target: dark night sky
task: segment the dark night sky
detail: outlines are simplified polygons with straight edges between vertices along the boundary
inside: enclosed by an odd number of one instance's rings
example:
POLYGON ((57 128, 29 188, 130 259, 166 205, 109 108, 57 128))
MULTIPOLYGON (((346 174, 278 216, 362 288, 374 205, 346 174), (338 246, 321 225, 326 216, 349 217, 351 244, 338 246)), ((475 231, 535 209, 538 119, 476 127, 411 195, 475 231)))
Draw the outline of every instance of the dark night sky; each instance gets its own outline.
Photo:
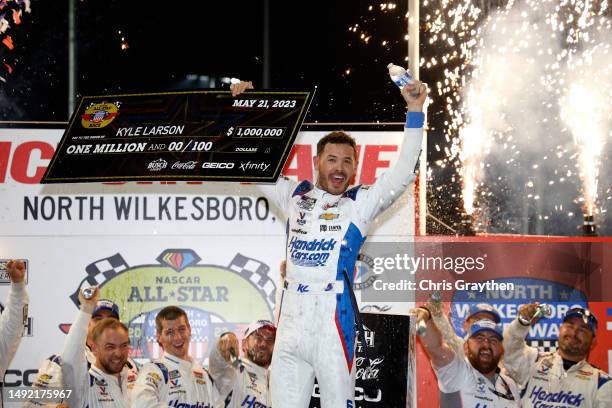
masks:
MULTIPOLYGON (((263 0, 244 1, 163 3, 137 0, 77 0, 77 95, 96 95, 123 92, 145 92, 201 88, 203 83, 188 79, 188 75, 229 76, 252 80, 257 88, 262 88, 263 58, 263 0), (122 50, 122 37, 129 48, 122 50)), ((406 24, 407 1, 397 2, 394 10, 381 10, 378 3, 361 0, 283 2, 270 0, 270 68, 271 88, 299 90, 319 88, 305 122, 403 122, 404 104, 397 90, 388 77, 385 66, 390 62, 404 64, 407 55, 406 24), (359 38, 360 32, 365 32, 373 39, 367 43, 359 38), (359 25, 359 33, 350 31, 355 24, 359 25)), ((0 117, 5 121, 67 121, 68 114, 68 0, 44 1, 32 0, 32 13, 23 16, 23 23, 9 29, 16 49, 0 48, 1 57, 15 69, 0 86, 0 117)), ((453 167, 440 168, 432 166, 433 171, 428 194, 429 211, 451 225, 459 223, 460 187, 453 167)), ((448 146, 442 133, 444 121, 449 119, 441 98, 435 98, 429 109, 429 163, 444 158, 444 151, 434 150, 433 145, 448 146)), ((431 84, 442 79, 442 65, 421 72, 421 79, 431 84)), ((576 235, 575 227, 549 223, 547 233, 576 235)), ((422 19, 421 55, 426 57, 442 53, 428 45, 422 19)), ((429 223, 432 233, 450 233, 442 227, 429 223)))

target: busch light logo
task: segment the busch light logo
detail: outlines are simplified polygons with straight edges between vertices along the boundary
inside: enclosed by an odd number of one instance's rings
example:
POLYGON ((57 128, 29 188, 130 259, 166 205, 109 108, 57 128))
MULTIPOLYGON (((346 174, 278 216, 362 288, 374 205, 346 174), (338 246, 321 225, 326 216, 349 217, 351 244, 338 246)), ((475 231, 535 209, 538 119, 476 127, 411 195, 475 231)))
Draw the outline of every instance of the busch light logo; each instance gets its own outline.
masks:
POLYGON ((316 239, 311 241, 298 239, 293 236, 288 245, 291 259, 294 264, 298 266, 315 267, 325 266, 331 251, 333 251, 337 241, 333 239, 316 239))
POLYGON ((167 166, 167 161, 161 158, 158 159, 149 163, 147 168, 151 171, 160 171, 166 168, 167 166))
POLYGON ((543 406, 538 402, 548 402, 560 404, 564 404, 564 406, 572 406, 577 407, 581 406, 584 401, 584 398, 582 394, 571 392, 573 391, 568 391, 548 392, 542 387, 534 387, 529 396, 533 406, 543 406))

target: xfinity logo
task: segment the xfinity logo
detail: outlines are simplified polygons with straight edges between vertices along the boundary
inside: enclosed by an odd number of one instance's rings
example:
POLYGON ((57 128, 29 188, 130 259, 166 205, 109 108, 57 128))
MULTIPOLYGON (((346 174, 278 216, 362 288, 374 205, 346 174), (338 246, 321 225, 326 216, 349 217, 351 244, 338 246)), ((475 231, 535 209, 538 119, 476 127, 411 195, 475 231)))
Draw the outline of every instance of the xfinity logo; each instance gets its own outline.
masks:
POLYGON ((263 173, 267 170, 270 165, 269 163, 267 164, 263 162, 259 163, 255 163, 250 161, 246 162, 242 162, 240 165, 240 169, 243 171, 252 170, 261 170, 263 173))
POLYGON ((207 163, 203 163, 202 168, 207 169, 231 169, 235 167, 235 163, 229 162, 205 162, 207 163))

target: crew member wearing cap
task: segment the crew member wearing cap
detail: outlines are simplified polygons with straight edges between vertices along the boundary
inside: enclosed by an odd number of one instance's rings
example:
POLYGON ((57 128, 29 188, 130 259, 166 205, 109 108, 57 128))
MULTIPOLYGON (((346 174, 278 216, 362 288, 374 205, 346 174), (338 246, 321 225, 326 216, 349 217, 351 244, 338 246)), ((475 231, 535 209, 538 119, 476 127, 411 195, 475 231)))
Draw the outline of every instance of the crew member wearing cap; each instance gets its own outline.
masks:
POLYGON ((259 320, 250 324, 244 334, 242 345, 243 360, 238 358, 238 339, 234 333, 226 333, 222 335, 210 355, 209 366, 210 372, 222 396, 226 396, 226 407, 235 408, 246 406, 266 408, 271 406, 271 400, 268 386, 269 380, 269 373, 268 368, 272 358, 276 333, 276 326, 269 320, 259 320))
MULTIPOLYGON (((88 366, 94 365, 96 357, 92 350, 94 343, 92 336, 93 330, 97 323, 106 318, 112 318, 120 321, 119 308, 115 303, 107 299, 101 299, 97 303, 88 322, 87 331, 87 337, 85 342, 84 353, 88 366)), ((36 380, 32 384, 33 388, 42 389, 64 389, 64 383, 62 373, 62 357, 60 353, 57 353, 44 360, 39 369, 36 380)), ((131 387, 135 380, 138 373, 138 365, 129 357, 125 365, 128 370, 128 384, 131 387)), ((44 406, 55 406, 55 404, 44 404, 39 401, 31 400, 23 404, 24 408, 44 406)))
POLYGON ((523 407, 551 408, 556 407, 590 407, 595 408, 612 407, 612 382, 606 373, 590 364, 586 360, 590 351, 593 347, 597 329, 597 319, 589 310, 578 307, 572 308, 567 312, 559 329, 558 348, 555 352, 542 353, 536 348, 527 346, 525 338, 528 334, 530 326, 538 320, 535 316, 538 307, 536 303, 521 306, 517 319, 508 326, 504 334, 504 345, 506 352, 503 362, 508 372, 523 386, 522 397, 523 407))
MULTIPOLYGON (((435 324, 440 331, 442 335, 444 342, 450 346, 457 355, 462 355, 464 346, 464 339, 457 335, 447 316, 444 314, 439 302, 435 302, 430 300, 425 307, 420 307, 428 311, 435 324)), ((480 320, 490 320, 496 323, 500 323, 501 319, 497 310, 491 305, 484 303, 477 303, 470 306, 469 312, 464 321, 463 326, 464 332, 468 333, 469 329, 473 322, 480 320)))
POLYGON ((128 328, 114 317, 105 318, 96 323, 91 333, 91 338, 93 342, 93 352, 96 358, 93 364, 88 363, 85 354, 86 340, 89 336, 88 325, 92 318, 94 310, 100 307, 97 303, 100 289, 96 288, 92 297, 86 298, 79 292, 80 310, 75 321, 72 325, 66 338, 63 354, 62 374, 64 381, 65 388, 72 391, 67 398, 69 408, 100 408, 104 407, 123 408, 128 408, 130 404, 129 396, 132 386, 127 382, 130 374, 126 366, 128 358, 129 348, 128 328))
POLYGON ((426 320, 426 331, 420 338, 436 373, 442 397, 448 398, 448 401, 441 400, 440 406, 454 406, 449 401, 460 401, 461 405, 467 407, 510 408, 520 407, 520 396, 517 385, 512 379, 501 372, 498 365, 503 353, 502 342, 503 338, 501 325, 490 320, 477 320, 469 326, 467 338, 463 345, 463 353, 458 353, 444 341, 439 330, 431 318, 426 320))
POLYGON ((136 381, 132 394, 132 408, 166 407, 185 408, 205 408, 220 407, 222 400, 207 371, 189 355, 191 336, 191 328, 187 314, 182 308, 175 306, 167 306, 159 311, 155 319, 158 344, 163 348, 163 353, 160 359, 148 363, 143 366, 136 381))

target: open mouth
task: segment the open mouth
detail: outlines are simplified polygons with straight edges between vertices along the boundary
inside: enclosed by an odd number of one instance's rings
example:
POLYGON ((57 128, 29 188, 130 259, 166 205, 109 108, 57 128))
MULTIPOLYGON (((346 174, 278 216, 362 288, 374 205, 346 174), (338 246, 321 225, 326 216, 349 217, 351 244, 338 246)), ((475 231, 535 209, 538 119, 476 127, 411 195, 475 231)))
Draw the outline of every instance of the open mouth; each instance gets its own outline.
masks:
POLYGON ((329 179, 332 185, 336 187, 340 187, 344 185, 346 181, 346 176, 342 174, 334 174, 329 177, 329 179))

